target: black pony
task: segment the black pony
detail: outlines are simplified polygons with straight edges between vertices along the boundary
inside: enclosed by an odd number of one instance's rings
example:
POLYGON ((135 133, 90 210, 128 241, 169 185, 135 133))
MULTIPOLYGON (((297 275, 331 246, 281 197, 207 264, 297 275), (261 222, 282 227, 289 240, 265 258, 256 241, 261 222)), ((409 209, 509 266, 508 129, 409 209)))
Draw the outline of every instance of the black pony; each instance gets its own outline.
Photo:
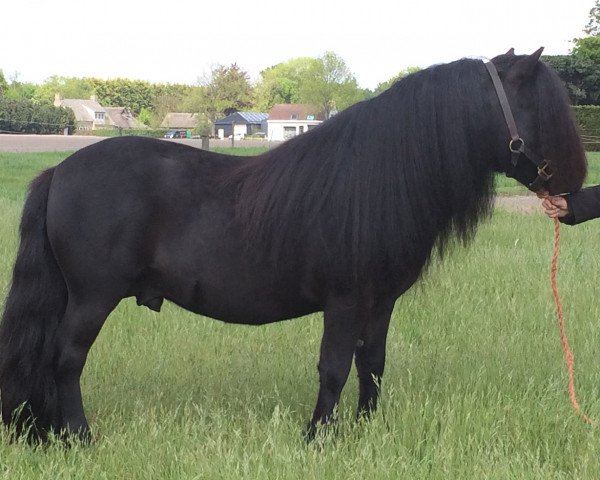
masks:
MULTIPOLYGON (((138 303, 158 311, 164 298, 189 310, 227 322, 259 325, 324 310, 324 329, 319 361, 320 389, 308 432, 311 436, 318 424, 330 421, 354 358, 360 382, 359 416, 376 409, 379 382, 383 374, 387 331, 395 300, 415 283, 436 246, 441 252, 453 237, 470 240, 479 220, 491 211, 494 173, 513 171, 509 132, 496 90, 482 60, 464 59, 453 63, 435 66, 402 79, 378 97, 355 105, 318 127, 262 155, 249 158, 220 155, 178 144, 143 138, 116 138, 82 149, 34 180, 25 205, 20 229, 21 241, 0 329, 0 390, 3 422, 44 437, 49 430, 89 437, 79 381, 89 350, 105 320, 122 298, 136 296, 138 303)), ((553 176, 543 187, 552 193, 579 190, 587 170, 585 157, 560 79, 539 60, 541 50, 530 56, 516 56, 512 51, 493 59, 521 134, 529 148, 551 161, 553 176)))

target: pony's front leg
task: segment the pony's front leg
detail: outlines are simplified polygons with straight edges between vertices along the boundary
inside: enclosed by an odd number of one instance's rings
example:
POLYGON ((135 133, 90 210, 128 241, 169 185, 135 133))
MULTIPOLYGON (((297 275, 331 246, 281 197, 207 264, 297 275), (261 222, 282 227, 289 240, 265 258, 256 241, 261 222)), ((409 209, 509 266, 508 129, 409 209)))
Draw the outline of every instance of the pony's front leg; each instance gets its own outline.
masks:
POLYGON ((380 303, 364 324, 355 352, 355 363, 357 370, 359 382, 359 396, 357 414, 358 419, 363 416, 367 417, 376 410, 381 380, 384 372, 387 334, 390 320, 394 305, 394 300, 380 303))
POLYGON ((360 328, 359 308, 354 297, 335 298, 329 301, 324 312, 324 331, 322 339, 318 368, 320 380, 320 385, 317 402, 313 415, 308 427, 306 435, 307 441, 314 438, 318 424, 326 425, 331 422, 334 410, 339 401, 342 390, 345 384, 351 367, 354 350, 359 336, 360 328))

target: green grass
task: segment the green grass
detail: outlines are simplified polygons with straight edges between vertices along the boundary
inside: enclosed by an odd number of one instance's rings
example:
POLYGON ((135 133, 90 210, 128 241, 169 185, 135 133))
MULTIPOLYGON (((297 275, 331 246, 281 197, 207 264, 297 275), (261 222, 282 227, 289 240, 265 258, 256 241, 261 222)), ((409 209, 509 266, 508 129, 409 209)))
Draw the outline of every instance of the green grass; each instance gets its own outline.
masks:
MULTIPOLYGON (((353 421, 357 384, 353 371, 343 394, 337 435, 306 446, 300 434, 314 406, 318 382, 316 368, 322 324, 320 314, 259 328, 229 325, 194 315, 167 303, 160 314, 136 306, 134 301, 124 300, 107 322, 91 352, 82 382, 87 414, 97 438, 91 447, 76 446, 67 450, 56 444, 41 449, 7 442, 5 433, 0 433, 0 477, 8 479, 155 479, 367 479, 587 479, 600 478, 600 429, 584 425, 571 411, 566 390, 566 376, 548 281, 553 226, 542 214, 520 215, 498 209, 491 220, 483 224, 473 244, 467 249, 455 247, 443 261, 435 261, 420 283, 397 302, 388 338, 388 360, 383 388, 382 407, 370 423, 357 425, 353 421)), ((598 286, 600 282, 600 258, 595 247, 600 239, 600 223, 594 222, 563 230, 559 278, 571 344, 575 354, 579 400, 588 414, 600 420, 600 344, 598 286)), ((32 173, 61 159, 50 154, 0 155, 0 218, 0 292, 6 292, 17 243, 16 234, 24 188, 32 173)))
POLYGON ((261 154, 267 151, 269 149, 266 147, 262 147, 237 147, 233 148, 223 147, 211 147, 211 151, 219 153, 223 153, 231 155, 238 155, 242 156, 257 155, 261 154))
MULTIPOLYGON (((23 200, 25 195, 27 183, 38 173, 44 169, 56 165, 69 155, 70 152, 15 153, 4 152, 0 152, 0 199, 23 200)), ((215 148, 211 151, 233 155, 258 155, 268 150, 263 147, 241 147, 239 148, 215 148)))
POLYGON ((64 152, 22 153, 14 153, 0 152, 0 200, 23 201, 25 194, 27 185, 35 175, 44 169, 55 165, 64 159, 69 154, 64 152))

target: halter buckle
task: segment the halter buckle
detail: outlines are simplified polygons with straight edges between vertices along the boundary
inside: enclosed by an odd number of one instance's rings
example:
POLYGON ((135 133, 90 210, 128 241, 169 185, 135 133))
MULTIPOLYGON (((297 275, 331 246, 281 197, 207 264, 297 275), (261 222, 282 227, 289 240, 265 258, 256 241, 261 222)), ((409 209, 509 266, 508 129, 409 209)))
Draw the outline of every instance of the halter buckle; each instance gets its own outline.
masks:
POLYGON ((537 166, 538 176, 542 178, 546 181, 550 179, 553 175, 553 173, 547 170, 550 166, 550 162, 546 160, 544 160, 537 166))

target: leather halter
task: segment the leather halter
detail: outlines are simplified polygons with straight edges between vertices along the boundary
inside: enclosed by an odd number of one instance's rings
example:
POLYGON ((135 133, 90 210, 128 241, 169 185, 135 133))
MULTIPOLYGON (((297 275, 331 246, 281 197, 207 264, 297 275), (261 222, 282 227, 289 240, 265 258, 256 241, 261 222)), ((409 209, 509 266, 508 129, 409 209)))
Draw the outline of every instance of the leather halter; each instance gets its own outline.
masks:
POLYGON ((506 172, 506 176, 513 177, 512 173, 516 168, 520 157, 523 156, 537 167, 537 177, 526 186, 534 192, 538 191, 543 185, 547 181, 551 178, 553 174, 550 167, 550 162, 534 152, 529 148, 519 134, 517 128, 515 120, 506 94, 495 65, 490 61, 485 61, 484 63, 489 73, 495 88, 497 96, 505 118, 511 138, 509 142, 509 149, 511 153, 511 158, 512 170, 506 172))

